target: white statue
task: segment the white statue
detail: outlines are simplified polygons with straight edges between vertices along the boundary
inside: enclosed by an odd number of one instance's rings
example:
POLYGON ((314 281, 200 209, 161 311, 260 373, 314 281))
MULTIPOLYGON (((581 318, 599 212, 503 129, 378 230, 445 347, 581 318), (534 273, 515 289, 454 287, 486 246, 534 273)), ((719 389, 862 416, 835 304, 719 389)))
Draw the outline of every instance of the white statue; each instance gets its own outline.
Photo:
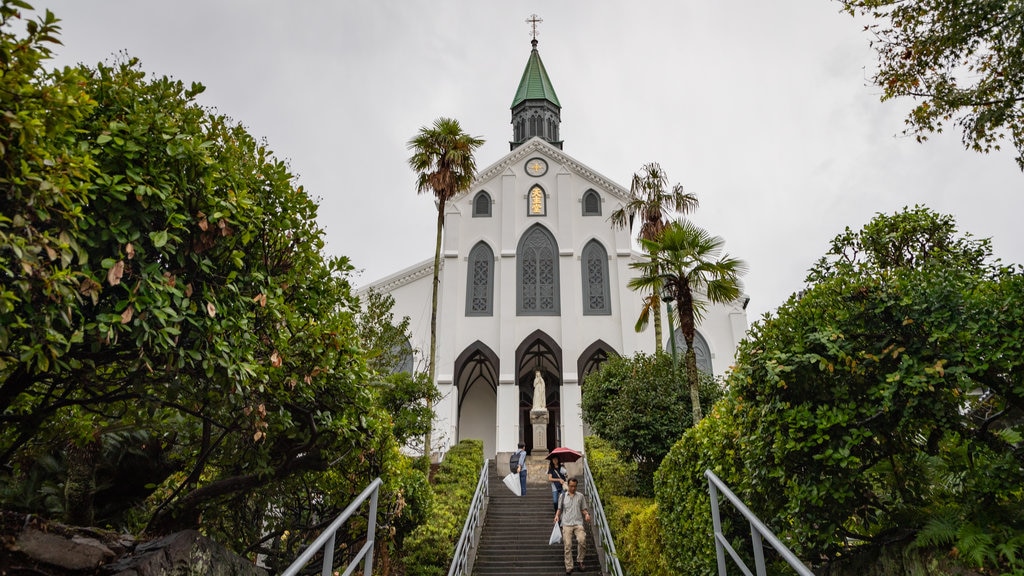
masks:
POLYGON ((535 373, 533 397, 533 410, 546 410, 546 396, 545 383, 540 370, 536 370, 535 373))

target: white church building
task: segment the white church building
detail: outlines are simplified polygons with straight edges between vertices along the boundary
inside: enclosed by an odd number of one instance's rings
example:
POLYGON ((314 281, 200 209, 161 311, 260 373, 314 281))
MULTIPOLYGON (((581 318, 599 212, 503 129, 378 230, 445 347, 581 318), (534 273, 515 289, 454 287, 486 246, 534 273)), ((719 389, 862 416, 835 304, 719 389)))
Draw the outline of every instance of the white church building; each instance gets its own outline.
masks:
MULTIPOLYGON (((471 189, 446 204, 439 289, 436 385, 444 397, 435 406, 434 453, 442 453, 463 438, 482 439, 486 458, 513 451, 520 441, 535 453, 560 445, 582 450, 585 430, 580 401, 587 376, 611 356, 654 351, 653 327, 637 334, 633 327, 642 309, 641 294, 627 287, 628 280, 637 274, 629 265, 645 257, 634 249, 630 230, 613 228, 608 216, 627 202, 629 190, 564 152, 559 132, 561 106, 542 63, 535 40, 511 107, 513 134, 510 152, 479 172, 471 189), (539 370, 544 380, 548 423, 538 427, 531 425, 535 372, 539 370)), ((411 346, 419 359, 429 356, 432 253, 422 262, 360 288, 391 294, 395 300, 394 315, 411 318, 411 346)), ((727 370, 747 329, 746 296, 730 304, 710 306, 694 346, 701 369, 719 376, 727 370)), ((677 327, 678 353, 686 349, 677 327)))

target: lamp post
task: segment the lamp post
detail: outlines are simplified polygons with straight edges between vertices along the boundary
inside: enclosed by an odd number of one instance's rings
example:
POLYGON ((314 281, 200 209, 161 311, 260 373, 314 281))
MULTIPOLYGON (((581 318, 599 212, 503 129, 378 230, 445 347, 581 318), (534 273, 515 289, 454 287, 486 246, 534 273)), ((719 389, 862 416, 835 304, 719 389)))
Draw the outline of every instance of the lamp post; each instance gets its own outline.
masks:
POLYGON ((675 299, 671 276, 663 276, 660 290, 661 294, 661 300, 666 303, 669 329, 670 333, 670 342, 673 365, 673 377, 676 377, 677 369, 677 351, 672 312, 672 303, 675 299))

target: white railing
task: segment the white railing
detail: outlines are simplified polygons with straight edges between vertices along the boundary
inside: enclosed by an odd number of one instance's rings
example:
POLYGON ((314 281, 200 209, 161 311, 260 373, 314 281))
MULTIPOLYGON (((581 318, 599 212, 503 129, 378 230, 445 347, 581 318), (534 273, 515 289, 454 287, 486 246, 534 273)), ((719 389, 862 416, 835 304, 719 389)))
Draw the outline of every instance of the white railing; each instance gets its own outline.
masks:
POLYGON ((372 574, 378 498, 382 480, 377 478, 342 512, 280 576, 295 576, 305 567, 314 556, 322 550, 323 554, 321 576, 332 576, 336 534, 341 527, 369 497, 370 501, 368 512, 367 531, 365 543, 348 564, 341 576, 349 576, 356 568, 360 560, 364 560, 363 575, 368 576, 372 574))
POLYGON ((749 509, 711 470, 706 470, 705 475, 708 479, 711 503, 717 563, 719 576, 727 576, 725 553, 726 550, 746 576, 754 576, 724 535, 722 530, 718 495, 720 491, 729 501, 749 522, 753 549, 756 576, 767 576, 763 547, 763 540, 767 540, 770 546, 801 576, 815 576, 749 509))
POLYGON ((585 457, 583 461, 584 481, 583 492, 589 499, 593 514, 594 537, 596 546, 601 564, 603 574, 610 574, 614 576, 623 576, 623 571, 619 562, 611 532, 591 471, 585 457))
POLYGON ((489 493, 489 461, 485 458, 481 471, 479 479, 460 538, 456 546, 452 563, 448 572, 448 576, 461 576, 471 574, 472 566, 475 559, 477 542, 485 519, 489 493))

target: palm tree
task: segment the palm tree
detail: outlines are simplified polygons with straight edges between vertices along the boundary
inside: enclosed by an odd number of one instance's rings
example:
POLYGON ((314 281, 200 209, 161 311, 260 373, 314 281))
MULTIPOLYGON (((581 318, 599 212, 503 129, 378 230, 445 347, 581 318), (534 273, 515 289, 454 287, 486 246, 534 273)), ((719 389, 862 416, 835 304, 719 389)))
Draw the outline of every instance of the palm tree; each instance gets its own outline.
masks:
MULTIPOLYGON (((643 166, 640 173, 634 174, 631 185, 629 201, 611 214, 610 221, 614 227, 632 229, 635 218, 639 215, 641 219, 638 235, 639 240, 656 240, 664 229, 666 220, 672 217, 674 213, 683 214, 690 213, 698 207, 698 200, 695 195, 684 192, 682 185, 676 184, 669 191, 667 174, 656 161, 643 166)), ((634 329, 640 331, 647 325, 649 318, 653 315, 655 328, 656 350, 661 351, 662 334, 659 291, 660 285, 656 283, 648 288, 652 291, 644 297, 644 304, 634 329)))
POLYGON ((725 239, 712 235, 702 228, 686 220, 673 222, 665 227, 658 240, 640 240, 650 255, 650 260, 631 264, 633 268, 640 270, 643 274, 630 280, 628 285, 634 289, 653 289, 665 282, 667 291, 675 302, 681 331, 686 344, 685 365, 692 404, 694 425, 703 417, 699 401, 696 358, 694 347, 695 328, 703 319, 709 304, 726 303, 736 300, 743 293, 740 278, 749 269, 745 262, 723 253, 725 239))
MULTIPOLYGON (((432 304, 430 327, 430 347, 428 371, 430 382, 435 382, 436 366, 436 338, 439 274, 442 233, 446 203, 456 195, 468 189, 474 180, 476 169, 474 151, 483 144, 484 140, 464 133, 458 121, 450 118, 438 118, 431 127, 424 126, 406 145, 412 153, 408 163, 417 174, 417 193, 432 193, 436 199, 437 211, 436 242, 433 265, 432 304)), ((431 453, 431 428, 428 428, 424 441, 424 454, 429 457, 431 453)), ((431 402, 428 397, 427 408, 432 409, 431 402)))

